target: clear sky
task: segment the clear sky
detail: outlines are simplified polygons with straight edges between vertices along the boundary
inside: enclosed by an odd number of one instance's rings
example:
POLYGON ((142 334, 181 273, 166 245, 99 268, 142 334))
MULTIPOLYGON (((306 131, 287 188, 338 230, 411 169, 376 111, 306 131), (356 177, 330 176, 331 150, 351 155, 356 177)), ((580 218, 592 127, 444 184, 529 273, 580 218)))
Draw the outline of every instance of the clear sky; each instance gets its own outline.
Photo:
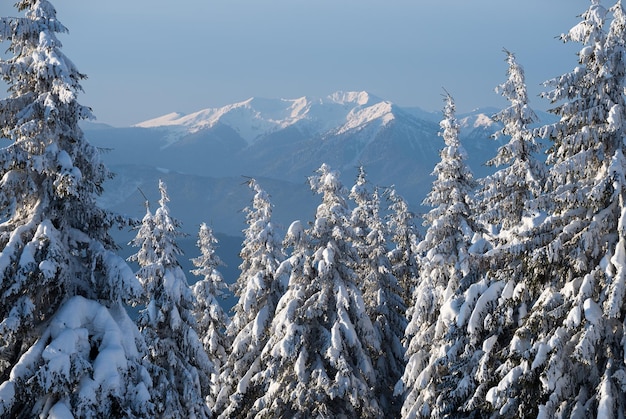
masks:
MULTIPOLYGON (((590 4, 589 0, 191 0, 50 0, 57 10, 59 19, 71 32, 60 36, 64 52, 88 78, 83 84, 85 92, 79 99, 82 104, 92 107, 99 122, 125 126, 175 111, 186 113, 241 101, 253 96, 273 98, 323 97, 337 90, 364 90, 403 106, 418 106, 431 111, 441 109, 443 86, 454 96, 459 113, 483 106, 502 106, 506 103, 492 89, 506 79, 506 67, 502 47, 514 52, 525 69, 532 107, 545 110, 550 105, 537 97, 543 81, 569 71, 576 66, 579 46, 564 44, 556 38, 579 21, 578 17, 590 4)), ((0 0, 0 16, 17 15, 11 0, 0 0)), ((604 6, 609 7, 615 2, 603 0, 604 6)))

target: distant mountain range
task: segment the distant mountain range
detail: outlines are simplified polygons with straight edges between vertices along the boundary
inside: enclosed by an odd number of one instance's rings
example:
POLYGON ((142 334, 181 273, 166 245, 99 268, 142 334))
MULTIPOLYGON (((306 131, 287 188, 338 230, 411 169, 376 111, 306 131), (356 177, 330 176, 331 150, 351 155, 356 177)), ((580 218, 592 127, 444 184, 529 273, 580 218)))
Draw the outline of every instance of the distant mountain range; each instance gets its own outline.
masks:
MULTIPOLYGON (((247 177, 255 177, 272 196, 277 223, 287 225, 295 219, 311 220, 319 199, 309 190, 306 180, 324 162, 341 172, 344 184, 350 188, 356 176, 358 166, 363 164, 373 185, 395 186, 416 211, 430 188, 433 179, 430 175, 437 161, 444 141, 438 136, 440 113, 424 111, 418 108, 403 108, 365 92, 336 92, 324 98, 272 99, 255 98, 219 108, 206 109, 187 115, 172 113, 143 122, 131 127, 116 128, 100 124, 86 123, 83 127, 89 141, 106 150, 105 162, 117 176, 107 184, 101 203, 106 207, 138 217, 144 215, 143 194, 154 203, 157 198, 157 182, 160 177, 169 185, 172 214, 183 221, 185 231, 194 235, 201 221, 211 223, 217 232, 238 236, 244 227, 244 217, 240 210, 249 204, 252 195, 244 184, 247 177)), ((457 116, 462 126, 461 140, 468 153, 468 163, 478 178, 489 172, 483 163, 494 156, 499 143, 489 138, 498 128, 490 118, 498 109, 478 109, 471 113, 457 116)))

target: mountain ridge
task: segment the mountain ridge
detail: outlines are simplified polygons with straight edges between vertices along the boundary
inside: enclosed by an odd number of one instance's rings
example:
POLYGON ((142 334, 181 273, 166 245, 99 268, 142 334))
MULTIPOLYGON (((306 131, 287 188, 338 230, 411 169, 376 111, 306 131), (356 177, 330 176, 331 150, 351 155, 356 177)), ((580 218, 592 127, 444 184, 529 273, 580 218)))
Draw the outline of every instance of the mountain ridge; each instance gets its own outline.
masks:
POLYGON ((302 97, 294 99, 283 99, 253 98, 216 108, 207 108, 188 114, 174 112, 137 123, 132 127, 170 130, 171 136, 180 137, 185 134, 192 134, 202 130, 212 128, 219 123, 235 127, 238 134, 250 144, 262 137, 297 124, 303 125, 310 131, 320 134, 333 130, 339 133, 345 132, 376 120, 381 120, 383 125, 393 119, 395 112, 402 112, 400 108, 388 101, 379 98, 367 92, 337 91, 323 98, 302 97))
MULTIPOLYGON (((216 186, 226 178, 239 179, 243 176, 262 178, 272 183, 277 200, 276 208, 287 206, 286 211, 280 211, 280 222, 287 225, 295 219, 304 219, 311 214, 300 214, 304 207, 291 202, 279 190, 283 189, 309 203, 313 198, 305 180, 324 162, 342 174, 341 181, 349 188, 355 180, 358 166, 364 166, 371 185, 394 186, 417 213, 423 211, 421 204, 433 181, 431 174, 444 144, 440 136, 439 115, 416 108, 404 108, 366 92, 338 91, 323 98, 271 99, 255 98, 218 108, 209 108, 186 115, 172 113, 148 120, 131 127, 117 128, 101 124, 82 124, 88 140, 105 151, 103 156, 106 165, 122 173, 106 187, 102 202, 124 212, 125 208, 134 215, 141 216, 141 206, 132 192, 135 188, 154 189, 160 177, 173 179, 187 192, 176 195, 184 208, 198 207, 207 189, 203 182, 216 186)), ((492 171, 483 164, 495 155, 497 148, 505 139, 494 141, 490 136, 500 127, 491 118, 497 108, 482 108, 470 113, 457 115, 461 128, 461 141, 468 153, 468 164, 478 178, 492 171)), ((212 194, 210 206, 205 202, 200 205, 224 216, 228 213, 236 214, 244 200, 233 200, 223 187, 219 187, 223 194, 212 194)), ((223 222, 225 233, 238 234, 241 220, 223 222)), ((185 211, 185 216, 193 225, 199 221, 185 211)))

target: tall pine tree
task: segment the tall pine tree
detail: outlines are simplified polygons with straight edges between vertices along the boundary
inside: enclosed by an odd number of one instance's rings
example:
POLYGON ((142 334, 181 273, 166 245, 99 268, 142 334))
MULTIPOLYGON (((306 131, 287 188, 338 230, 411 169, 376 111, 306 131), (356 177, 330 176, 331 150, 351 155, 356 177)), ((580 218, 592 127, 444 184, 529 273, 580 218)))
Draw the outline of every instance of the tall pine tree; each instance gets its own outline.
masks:
POLYGON ((227 331, 232 342, 228 358, 221 371, 220 380, 221 390, 216 403, 216 410, 223 418, 244 417, 263 390, 263 384, 251 383, 251 379, 260 368, 261 352, 269 337, 269 329, 278 301, 284 292, 283 284, 275 279, 275 273, 279 264, 284 258, 279 240, 276 235, 275 227, 272 221, 272 207, 269 196, 261 187, 255 179, 249 179, 248 186, 255 192, 251 208, 246 208, 248 228, 244 231, 245 237, 241 254, 242 262, 240 266, 241 273, 234 286, 235 294, 240 298, 234 308, 234 315, 227 331))
POLYGON ((424 239, 418 246, 418 250, 424 253, 421 261, 420 278, 413 296, 413 306, 407 311, 409 322, 405 334, 408 344, 406 356, 408 361, 404 374, 395 391, 406 394, 402 412, 403 417, 426 417, 451 413, 452 406, 448 401, 450 385, 442 385, 442 379, 449 376, 452 365, 459 355, 459 344, 449 341, 449 335, 457 327, 458 303, 456 295, 472 278, 470 250, 476 229, 470 216, 471 198, 475 185, 473 175, 465 163, 466 155, 459 141, 459 126, 455 114, 455 106, 452 96, 445 94, 444 117, 440 124, 445 145, 441 152, 441 161, 435 166, 434 174, 438 176, 424 202, 434 207, 425 217, 425 223, 428 227, 424 239))
POLYGON ((199 257, 192 259, 192 263, 197 268, 190 272, 202 278, 193 285, 192 290, 195 297, 195 305, 193 312, 196 319, 198 333, 213 367, 210 373, 211 388, 210 388, 208 404, 213 407, 220 389, 219 382, 219 371, 226 360, 229 343, 225 333, 230 320, 217 298, 225 298, 228 287, 218 269, 223 263, 217 254, 215 248, 217 241, 211 228, 203 223, 200 227, 197 244, 201 253, 199 257))
POLYGON ((507 242, 512 229, 521 225, 523 217, 529 215, 528 202, 541 193, 544 180, 544 165, 535 158, 539 148, 530 125, 538 121, 537 116, 529 106, 523 67, 518 64, 513 53, 506 51, 508 67, 508 79, 495 90, 510 101, 510 106, 492 116, 493 120, 503 124, 503 128, 494 135, 494 139, 508 137, 509 141, 498 149, 496 156, 485 164, 499 168, 496 172, 480 180, 481 188, 477 195, 476 210, 478 221, 487 226, 496 234, 505 231, 500 240, 507 242))
POLYGON ((356 273, 353 268, 358 256, 352 244, 353 234, 348 222, 348 210, 344 189, 336 173, 323 164, 316 176, 309 178, 312 189, 323 196, 322 203, 318 206, 314 223, 306 235, 295 224, 290 231, 290 235, 299 237, 293 251, 306 256, 303 264, 296 264, 286 293, 279 302, 270 338, 263 352, 264 368, 255 379, 267 384, 267 391, 256 403, 252 412, 260 417, 380 417, 382 413, 373 392, 375 374, 373 364, 369 354, 373 348, 367 348, 368 343, 377 343, 374 328, 366 312, 356 273))
POLYGON ((405 306, 408 307, 412 306, 412 297, 419 275, 417 244, 421 241, 419 232, 415 223, 415 214, 410 211, 407 202, 392 187, 385 190, 385 195, 389 203, 387 208, 388 212, 386 219, 387 229, 390 233, 390 239, 393 247, 389 252, 388 256, 392 265, 392 272, 397 279, 400 286, 401 294, 405 306))
POLYGON ((481 277, 459 296, 460 312, 464 319, 456 324, 463 325, 458 332, 462 337, 463 346, 461 358, 454 369, 454 373, 465 378, 460 383, 463 396, 451 401, 457 410, 469 413, 482 410, 491 411, 484 398, 495 377, 495 371, 504 361, 500 348, 503 343, 510 341, 525 311, 516 305, 520 295, 513 299, 515 287, 526 279, 526 268, 524 238, 525 225, 537 215, 530 207, 530 201, 539 195, 543 186, 544 166, 535 157, 539 147, 529 126, 537 120, 536 116, 529 106, 522 67, 517 63, 513 54, 505 50, 508 64, 508 79, 495 89, 510 101, 510 106, 495 115, 494 120, 501 122, 503 127, 494 137, 509 136, 509 141, 498 149, 496 157, 486 163, 499 168, 495 173, 481 180, 481 188, 477 195, 475 210, 477 219, 489 232, 491 248, 483 257, 481 277))
POLYGON ((487 393, 487 401, 502 414, 532 414, 540 417, 575 416, 589 413, 599 417, 612 417, 626 408, 626 373, 623 342, 624 326, 624 196, 624 89, 625 64, 624 55, 624 10, 619 2, 608 12, 597 0, 593 0, 579 23, 562 37, 564 41, 580 43, 579 64, 573 71, 547 82, 552 89, 543 95, 554 103, 561 102, 553 111, 560 116, 559 122, 541 128, 540 133, 553 142, 548 154, 549 169, 545 193, 536 200, 536 207, 545 212, 545 219, 528 233, 532 257, 528 259, 527 280, 517 285, 514 292, 522 297, 517 306, 528 313, 503 352, 507 355, 505 364, 497 370, 498 381, 487 393), (613 18, 606 31, 610 14, 613 18))
POLYGON ((141 417, 152 414, 148 391, 149 383, 140 364, 141 337, 126 312, 123 303, 135 303, 142 293, 141 287, 124 261, 118 256, 109 229, 123 220, 97 206, 96 200, 109 173, 102 163, 97 149, 87 142, 78 121, 92 117, 90 109, 77 103, 77 95, 82 91, 80 83, 85 77, 63 53, 57 34, 68 31, 57 19, 54 7, 47 0, 19 0, 15 5, 25 16, 0 19, 0 41, 9 42, 8 59, 0 59, 0 75, 9 87, 9 96, 0 101, 0 128, 2 137, 10 140, 10 145, 0 150, 0 308, 0 417, 74 416, 79 417, 141 417))
POLYGON ((148 301, 145 308, 140 312, 137 322, 147 344, 146 364, 153 383, 152 391, 156 415, 161 417, 176 418, 207 418, 211 414, 205 400, 209 390, 209 375, 213 367, 195 330, 195 319, 193 315, 194 298, 184 273, 177 259, 182 253, 177 244, 177 239, 181 234, 178 230, 178 222, 170 216, 167 204, 169 200, 165 184, 160 180, 159 187, 161 196, 158 209, 152 215, 148 209, 136 236, 131 244, 141 249, 129 259, 137 262, 140 267, 137 276, 146 290, 148 301))
POLYGON ((393 274, 392 264, 388 256, 387 229, 380 216, 380 200, 378 190, 371 190, 364 168, 360 166, 358 177, 348 196, 357 204, 352 211, 350 219, 354 234, 353 240, 359 256, 359 263, 355 266, 367 313, 373 322, 377 343, 368 342, 370 348, 381 348, 371 352, 370 356, 375 366, 376 377, 375 392, 382 410, 391 415, 398 416, 401 405, 399 398, 394 396, 394 386, 401 376, 405 367, 402 340, 406 326, 405 314, 406 310, 397 278, 393 274))

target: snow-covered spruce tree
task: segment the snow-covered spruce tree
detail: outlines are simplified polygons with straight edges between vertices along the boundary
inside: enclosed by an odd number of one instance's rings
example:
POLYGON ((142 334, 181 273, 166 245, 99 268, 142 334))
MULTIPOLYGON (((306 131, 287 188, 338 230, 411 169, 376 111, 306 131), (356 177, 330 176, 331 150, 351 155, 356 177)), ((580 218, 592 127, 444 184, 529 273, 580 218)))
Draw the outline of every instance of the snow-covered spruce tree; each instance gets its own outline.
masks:
POLYGON ((244 231, 244 243, 240 254, 242 261, 240 268, 241 273, 234 286, 234 292, 239 298, 234 308, 234 314, 227 331, 232 342, 228 357, 220 374, 220 383, 221 389, 217 399, 215 411, 225 418, 245 417, 254 402, 264 391, 263 383, 251 383, 252 376, 261 368, 260 361, 261 353, 269 337, 269 328, 278 302, 285 290, 283 284, 275 280, 276 269, 284 257, 281 246, 271 219, 272 209, 269 195, 263 190, 255 179, 250 179, 248 185, 255 193, 252 203, 252 208, 246 208, 248 227, 244 231))
POLYGON ((485 164, 499 168, 496 172, 480 180, 481 187, 476 198, 476 211, 478 221, 487 226, 496 234, 503 230, 504 232, 497 242, 507 242, 512 229, 520 225, 524 216, 529 215, 528 202, 539 194, 543 185, 544 175, 544 164, 536 159, 539 147, 529 126, 537 121, 536 113, 529 107, 523 68, 518 64, 513 53, 506 51, 508 66, 508 79, 495 90, 510 101, 510 106, 494 115, 492 119, 503 124, 503 128, 494 135, 494 139, 508 136, 509 142, 499 148, 495 157, 485 164))
POLYGON ((424 240, 418 244, 418 250, 424 254, 420 262, 420 279, 413 296, 413 306, 406 311, 409 321, 404 338, 409 342, 406 355, 408 363, 403 376, 396 386, 396 391, 405 394, 402 416, 407 418, 451 415, 464 394, 457 392, 457 381, 464 377, 452 376, 463 342, 453 340, 452 336, 462 335, 457 329, 463 327, 465 321, 460 318, 457 296, 468 288, 475 279, 472 269, 470 250, 476 229, 470 216, 471 196, 475 186, 473 176, 465 162, 466 156, 458 137, 460 127, 456 119, 454 101, 448 93, 445 97, 444 117, 440 124, 445 145, 441 152, 441 161, 435 166, 434 173, 437 177, 424 203, 435 207, 424 216, 427 229, 424 240))
POLYGON ((350 220, 354 231, 354 243, 359 255, 359 262, 355 268, 365 304, 366 311, 372 321, 376 333, 375 337, 379 342, 374 345, 368 342, 370 348, 379 347, 381 351, 375 351, 369 354, 375 367, 376 378, 375 383, 375 392, 382 410, 386 413, 395 417, 399 416, 401 404, 400 398, 394 395, 394 387, 404 371, 405 365, 402 341, 406 324, 405 314, 406 308, 401 296, 401 291, 397 279, 394 275, 391 262, 388 256, 387 237, 387 229, 380 216, 380 200, 377 187, 372 191, 367 180, 364 168, 360 166, 358 177, 348 196, 357 204, 352 211, 350 220))
POLYGON ((562 37, 564 41, 582 43, 578 66, 571 72, 548 82, 553 89, 543 95, 553 103, 563 102, 553 110, 560 118, 560 122, 540 128, 540 134, 553 141, 548 156, 549 169, 545 193, 536 200, 537 207, 545 212, 546 218, 528 233, 533 252, 526 273, 528 280, 516 285, 513 298, 526 295, 518 305, 527 315, 509 343, 502 342, 507 361, 496 371, 499 379, 486 394, 487 401, 502 415, 535 415, 540 417, 579 416, 616 417, 626 409, 626 367, 624 363, 624 273, 625 179, 624 140, 625 126, 624 80, 625 72, 624 42, 625 20, 622 5, 618 3, 608 12, 596 1, 592 1, 581 22, 562 37), (610 13, 613 17, 607 33, 606 28, 610 13))
POLYGON ((136 236, 130 244, 140 249, 128 259, 137 262, 140 267, 136 274, 145 289, 148 299, 145 309, 140 311, 137 322, 147 344, 147 352, 145 363, 153 382, 151 391, 155 407, 155 416, 173 418, 210 418, 211 413, 205 399, 209 391, 209 376, 213 369, 212 365, 195 330, 195 319, 193 315, 194 297, 181 266, 176 258, 182 254, 177 244, 177 239, 182 234, 178 231, 179 223, 170 216, 167 204, 169 200, 165 184, 160 180, 159 185, 160 194, 159 207, 153 215, 148 209, 136 236))
POLYGON ((397 279, 400 287, 402 299, 406 307, 412 306, 412 296, 418 281, 419 274, 418 257, 416 248, 421 239, 419 232, 415 223, 416 216, 409 210, 408 203, 397 193, 392 186, 385 191, 384 195, 387 199, 389 203, 387 208, 388 212, 386 219, 387 228, 393 248, 389 251, 388 255, 389 259, 392 264, 392 272, 397 279))
POLYGON ((538 119, 529 106, 522 67, 517 63, 513 54, 505 50, 508 64, 508 79, 495 89, 511 102, 509 107, 494 115, 493 119, 502 123, 503 127, 493 138, 509 137, 508 143, 498 149, 497 155, 486 164, 500 168, 495 173, 481 180, 481 188, 477 194, 474 211, 477 219, 490 233, 491 248, 483 258, 483 266, 488 269, 480 280, 470 286, 459 298, 460 314, 467 321, 467 327, 463 327, 464 343, 463 353, 458 364, 463 369, 456 372, 468 378, 463 383, 465 393, 469 395, 461 406, 461 398, 456 408, 469 412, 490 411, 492 407, 485 401, 485 395, 497 376, 495 371, 506 359, 506 351, 502 352, 500 346, 510 341, 526 311, 520 307, 521 299, 526 294, 518 294, 514 300, 513 295, 516 286, 527 279, 525 257, 528 253, 527 242, 524 237, 525 219, 530 220, 534 214, 529 208, 529 202, 540 194, 543 183, 544 165, 535 158, 539 147, 529 126, 538 119))
POLYGON ((138 349, 142 339, 126 312, 123 303, 133 303, 142 295, 141 286, 124 260, 118 256, 108 229, 125 221, 98 207, 96 200, 109 173, 102 163, 97 149, 87 142, 79 126, 79 120, 91 117, 91 110, 77 103, 77 95, 82 91, 80 83, 84 76, 62 52, 57 34, 68 31, 57 19, 54 7, 46 0, 20 0, 15 5, 24 16, 0 19, 0 41, 9 43, 6 59, 0 59, 0 75, 9 88, 9 97, 0 100, 0 132, 11 144, 0 150, 0 351, 0 417, 143 417, 152 415, 148 392, 149 380, 141 367, 138 349))
POLYGON ((191 260, 195 268, 192 273, 203 278, 193 285, 192 290, 195 297, 195 305, 193 312, 196 319, 196 329, 214 369, 210 373, 210 389, 208 403, 209 407, 214 407, 215 399, 220 390, 218 376, 219 371, 226 360, 229 343, 225 333, 230 320, 217 298, 224 298, 228 287, 218 269, 223 263, 215 251, 215 247, 218 241, 215 237, 211 228, 204 223, 200 227, 197 245, 202 255, 191 260))
POLYGON ((303 264, 297 264, 291 275, 288 288, 278 305, 269 340, 263 352, 264 369, 254 379, 268 383, 267 391, 256 403, 249 416, 306 418, 313 417, 355 417, 364 418, 381 417, 383 413, 378 404, 373 390, 375 373, 369 353, 380 348, 368 348, 369 343, 378 343, 373 325, 366 311, 356 274, 352 268, 358 257, 352 243, 353 235, 348 222, 349 213, 345 196, 346 192, 339 180, 337 173, 323 164, 316 176, 309 178, 312 189, 323 196, 322 203, 318 206, 314 224, 305 235, 292 225, 289 234, 304 237, 294 248, 294 253, 307 255, 303 264))

